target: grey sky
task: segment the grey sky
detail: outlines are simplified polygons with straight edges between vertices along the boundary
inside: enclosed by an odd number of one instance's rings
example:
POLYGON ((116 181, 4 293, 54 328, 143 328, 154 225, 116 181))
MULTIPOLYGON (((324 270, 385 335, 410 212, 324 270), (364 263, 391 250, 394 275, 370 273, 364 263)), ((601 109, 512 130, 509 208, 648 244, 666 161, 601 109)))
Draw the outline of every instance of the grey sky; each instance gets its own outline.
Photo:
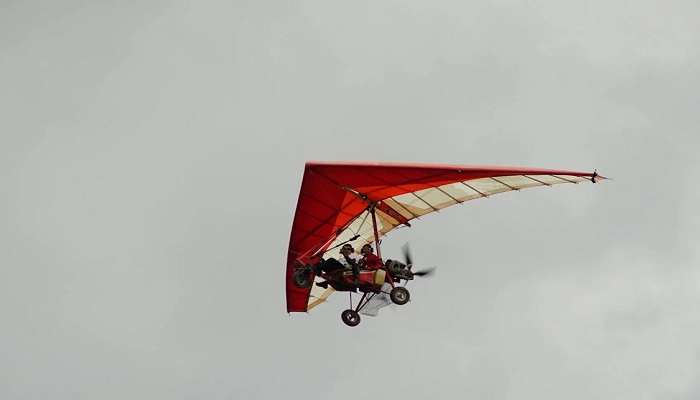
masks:
POLYGON ((693 1, 562 1, 180 2, 25 2, 6 0, 0 3, 0 310, 0 397, 4 399, 266 399, 279 397, 352 399, 364 397, 515 399, 691 399, 700 396, 699 254, 695 243, 700 233, 697 149, 700 95, 700 3, 693 1), (349 329, 338 318, 347 298, 340 295, 308 316, 285 314, 283 273, 287 242, 304 162, 309 159, 410 161, 512 165, 593 170, 616 178, 606 184, 537 189, 476 201, 428 217, 385 238, 384 255, 396 254, 403 242, 411 241, 417 263, 440 267, 435 278, 412 284, 412 303, 349 329))

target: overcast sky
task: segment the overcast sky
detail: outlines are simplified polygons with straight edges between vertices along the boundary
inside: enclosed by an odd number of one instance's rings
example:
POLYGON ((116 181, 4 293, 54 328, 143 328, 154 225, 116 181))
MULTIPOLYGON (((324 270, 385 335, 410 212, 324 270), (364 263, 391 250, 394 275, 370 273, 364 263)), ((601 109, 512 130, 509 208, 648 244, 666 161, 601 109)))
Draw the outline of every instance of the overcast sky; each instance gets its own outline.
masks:
POLYGON ((0 1, 0 399, 355 399, 367 397, 413 399, 695 399, 700 397, 700 286, 698 156, 700 113, 700 3, 694 1, 269 1, 0 1), (348 329, 338 318, 348 298, 337 294, 309 315, 285 313, 284 276, 286 250, 304 162, 308 160, 370 160, 512 165, 597 171, 616 180, 597 185, 570 185, 504 194, 454 207, 385 237, 383 253, 389 257, 410 240, 417 265, 439 266, 435 278, 411 283, 412 302, 348 329))

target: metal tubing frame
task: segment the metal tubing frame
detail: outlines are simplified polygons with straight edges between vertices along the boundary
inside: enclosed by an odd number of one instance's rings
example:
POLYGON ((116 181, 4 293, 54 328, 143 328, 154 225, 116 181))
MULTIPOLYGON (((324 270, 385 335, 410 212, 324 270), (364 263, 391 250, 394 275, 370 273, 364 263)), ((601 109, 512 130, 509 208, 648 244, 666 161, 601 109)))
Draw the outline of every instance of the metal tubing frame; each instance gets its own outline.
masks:
POLYGON ((369 302, 377 293, 371 292, 373 293, 365 292, 362 297, 358 303, 356 309, 355 307, 354 311, 359 313, 369 302))
MULTIPOLYGON (((378 230, 376 220, 375 209, 376 203, 373 203, 369 208, 370 213, 371 213, 374 232, 375 240, 375 244, 377 255, 382 260, 381 253, 380 244, 378 230)), ((392 287, 395 287, 394 280, 393 276, 391 274, 388 270, 384 270, 386 271, 386 280, 392 287)), ((383 259, 382 262, 383 264, 383 259)))
POLYGON ((376 205, 374 202, 371 206, 370 204, 369 210, 371 214, 373 226, 374 234, 375 244, 377 255, 381 260, 381 255, 381 251, 380 247, 378 230, 377 226, 376 217, 375 211, 376 205))

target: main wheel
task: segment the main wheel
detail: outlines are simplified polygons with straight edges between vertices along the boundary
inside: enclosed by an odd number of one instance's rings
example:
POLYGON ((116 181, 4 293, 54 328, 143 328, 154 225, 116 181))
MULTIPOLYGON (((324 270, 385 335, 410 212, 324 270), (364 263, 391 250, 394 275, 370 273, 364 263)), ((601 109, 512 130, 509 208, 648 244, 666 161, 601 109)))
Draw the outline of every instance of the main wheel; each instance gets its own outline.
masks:
POLYGON ((310 269, 305 268, 301 268, 294 271, 293 276, 293 280, 295 285, 301 288, 308 288, 312 286, 313 276, 310 269))
POLYGON ((341 318, 345 324, 351 327, 357 326, 360 322, 360 315, 355 311, 351 309, 346 309, 348 310, 343 311, 341 315, 341 318))
POLYGON ((399 305, 403 305, 407 303, 410 299, 410 294, 408 290, 404 287, 394 287, 390 293, 390 297, 393 303, 399 305))

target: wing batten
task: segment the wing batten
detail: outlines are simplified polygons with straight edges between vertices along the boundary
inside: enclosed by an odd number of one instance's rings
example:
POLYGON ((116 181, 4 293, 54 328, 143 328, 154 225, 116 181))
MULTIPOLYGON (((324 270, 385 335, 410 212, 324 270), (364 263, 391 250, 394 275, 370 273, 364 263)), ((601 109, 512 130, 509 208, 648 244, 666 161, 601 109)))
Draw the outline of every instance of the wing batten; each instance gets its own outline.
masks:
POLYGON ((551 184, 543 182, 544 181, 539 180, 528 175, 522 175, 525 177, 529 179, 539 183, 545 186, 551 186, 551 184))
POLYGON ((411 194, 417 198, 419 200, 430 207, 433 211, 439 211, 437 208, 425 200, 415 192, 411 192, 411 194))
POLYGON ((520 188, 513 186, 510 185, 496 178, 492 177, 490 179, 497 182, 506 187, 512 190, 520 190, 520 188))
POLYGON ((576 184, 579 183, 579 182, 569 179, 556 175, 550 175, 556 178, 567 182, 576 184))
POLYGON ((460 204, 464 202, 459 200, 448 193, 440 187, 436 188, 442 193, 451 199, 456 203, 460 203, 460 204))
POLYGON ((469 184, 468 184, 465 182, 460 182, 464 185, 480 195, 480 197, 486 198, 489 197, 488 195, 478 190, 469 184))

